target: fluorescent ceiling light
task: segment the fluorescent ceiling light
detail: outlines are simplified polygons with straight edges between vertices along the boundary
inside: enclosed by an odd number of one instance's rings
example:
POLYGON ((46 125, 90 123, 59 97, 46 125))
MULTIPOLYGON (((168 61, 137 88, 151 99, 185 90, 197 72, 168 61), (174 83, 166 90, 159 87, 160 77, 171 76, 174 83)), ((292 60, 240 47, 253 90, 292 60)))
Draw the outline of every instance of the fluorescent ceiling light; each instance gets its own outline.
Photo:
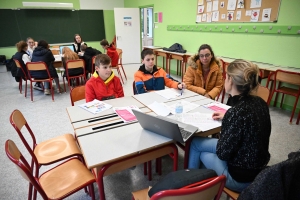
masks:
POLYGON ((22 2, 24 7, 37 8, 52 8, 73 9, 73 3, 65 3, 49 2, 22 2))

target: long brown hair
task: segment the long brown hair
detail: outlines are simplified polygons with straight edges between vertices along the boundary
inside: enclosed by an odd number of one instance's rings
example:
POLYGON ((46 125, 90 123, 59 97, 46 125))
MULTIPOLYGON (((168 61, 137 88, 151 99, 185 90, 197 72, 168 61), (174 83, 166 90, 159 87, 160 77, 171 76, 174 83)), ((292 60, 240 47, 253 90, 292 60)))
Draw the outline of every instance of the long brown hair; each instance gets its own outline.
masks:
POLYGON ((68 47, 64 47, 62 50, 62 52, 65 62, 69 60, 74 60, 79 59, 79 56, 73 51, 68 47))

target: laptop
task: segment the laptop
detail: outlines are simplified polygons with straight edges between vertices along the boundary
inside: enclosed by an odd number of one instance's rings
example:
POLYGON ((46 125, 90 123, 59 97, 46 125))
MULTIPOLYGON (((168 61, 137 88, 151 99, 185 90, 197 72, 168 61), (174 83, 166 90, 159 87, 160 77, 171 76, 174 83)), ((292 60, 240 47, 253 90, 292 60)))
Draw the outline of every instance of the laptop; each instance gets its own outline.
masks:
POLYGON ((166 117, 159 117, 150 115, 133 109, 132 110, 138 121, 142 127, 142 128, 174 140, 182 143, 187 141, 198 129, 198 128, 192 125, 186 124, 170 119, 166 119, 166 117))

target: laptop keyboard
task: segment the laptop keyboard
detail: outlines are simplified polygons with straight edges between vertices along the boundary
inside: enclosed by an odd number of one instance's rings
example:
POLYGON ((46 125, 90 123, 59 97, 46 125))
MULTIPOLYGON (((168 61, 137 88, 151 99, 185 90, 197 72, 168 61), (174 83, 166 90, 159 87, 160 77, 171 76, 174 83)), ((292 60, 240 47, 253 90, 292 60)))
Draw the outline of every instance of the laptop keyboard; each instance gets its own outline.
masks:
POLYGON ((183 138, 183 139, 187 140, 185 139, 190 138, 188 137, 194 133, 184 130, 184 128, 179 127, 181 134, 183 138))

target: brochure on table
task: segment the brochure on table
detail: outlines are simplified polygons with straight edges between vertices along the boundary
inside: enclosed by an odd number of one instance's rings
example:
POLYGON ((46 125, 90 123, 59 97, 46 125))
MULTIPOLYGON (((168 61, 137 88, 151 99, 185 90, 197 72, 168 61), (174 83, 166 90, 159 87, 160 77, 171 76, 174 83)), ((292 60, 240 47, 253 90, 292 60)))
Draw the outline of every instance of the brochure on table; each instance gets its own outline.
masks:
POLYGON ((103 102, 104 101, 100 101, 96 99, 90 102, 79 105, 78 106, 83 109, 88 111, 94 114, 96 114, 106 110, 110 109, 112 106, 108 104, 103 102))
POLYGON ((125 123, 137 121, 137 119, 133 113, 132 110, 133 109, 140 111, 141 111, 137 106, 133 105, 125 107, 114 107, 113 109, 118 115, 125 123))
POLYGON ((220 112, 224 113, 230 108, 232 107, 218 102, 212 102, 214 103, 210 103, 202 106, 209 109, 210 109, 216 112, 220 112))

